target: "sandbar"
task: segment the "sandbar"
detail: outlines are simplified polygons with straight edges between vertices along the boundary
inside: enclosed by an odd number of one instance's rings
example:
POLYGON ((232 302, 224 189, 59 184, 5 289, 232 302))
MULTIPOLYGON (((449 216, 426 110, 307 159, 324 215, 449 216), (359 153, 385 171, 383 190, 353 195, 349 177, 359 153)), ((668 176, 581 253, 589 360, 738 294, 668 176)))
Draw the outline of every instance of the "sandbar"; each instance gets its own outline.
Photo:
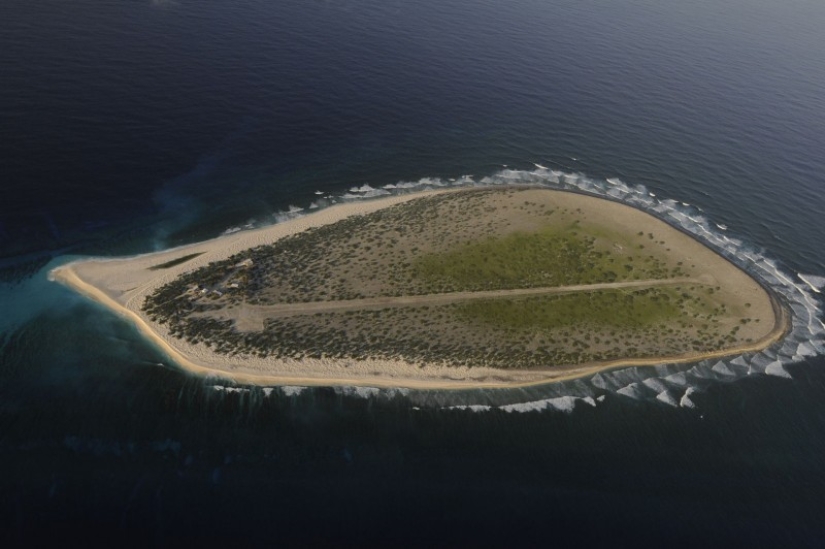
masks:
MULTIPOLYGON (((493 388, 526 386, 577 378, 612 368, 696 361, 759 351, 783 337, 789 326, 789 314, 773 295, 749 275, 691 236, 638 209, 603 198, 556 190, 534 189, 541 193, 552 193, 552 199, 569 211, 579 211, 628 234, 656 234, 662 245, 679 251, 693 269, 685 265, 684 279, 727 290, 734 300, 747 301, 749 316, 761 321, 743 326, 749 341, 737 341, 735 345, 703 352, 687 352, 644 358, 625 358, 567 365, 550 365, 546 368, 504 369, 479 365, 457 365, 435 360, 418 361, 403 357, 341 357, 300 358, 261 356, 250 353, 229 355, 218 353, 208 346, 172 336, 167 325, 152 320, 143 309, 147 296, 180 276, 219 261, 224 261, 248 249, 271 244, 313 228, 323 227, 354 216, 362 216, 424 197, 467 191, 460 189, 431 191, 339 204, 304 216, 263 228, 238 232, 172 249, 127 258, 83 259, 55 268, 50 277, 99 303, 132 323, 175 364, 194 374, 227 378, 243 384, 321 386, 337 385, 431 389, 493 388)), ((319 303, 305 304, 308 311, 319 303)), ((519 213, 514 211, 512 219, 518 219, 519 213)))

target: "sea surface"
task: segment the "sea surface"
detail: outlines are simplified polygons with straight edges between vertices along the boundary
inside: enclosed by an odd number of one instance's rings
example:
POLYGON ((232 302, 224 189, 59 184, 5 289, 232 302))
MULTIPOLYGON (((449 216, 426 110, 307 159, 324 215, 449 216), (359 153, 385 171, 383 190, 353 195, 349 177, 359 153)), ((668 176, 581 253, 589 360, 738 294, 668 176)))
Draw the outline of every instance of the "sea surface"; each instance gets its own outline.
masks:
POLYGON ((821 287, 825 282, 825 3, 809 0, 476 0, 6 0, 0 4, 0 542, 5 548, 43 542, 161 546, 188 543, 265 546, 682 546, 821 547, 825 541, 825 378, 821 287), (423 391, 360 388, 246 387, 183 373, 122 319, 47 279, 49 269, 77 258, 137 254, 277 222, 335 203, 437 187, 521 182, 592 192, 637 205, 698 236, 772 287, 794 311, 793 333, 762 354, 706 363, 625 369, 567 383, 519 390, 423 391))

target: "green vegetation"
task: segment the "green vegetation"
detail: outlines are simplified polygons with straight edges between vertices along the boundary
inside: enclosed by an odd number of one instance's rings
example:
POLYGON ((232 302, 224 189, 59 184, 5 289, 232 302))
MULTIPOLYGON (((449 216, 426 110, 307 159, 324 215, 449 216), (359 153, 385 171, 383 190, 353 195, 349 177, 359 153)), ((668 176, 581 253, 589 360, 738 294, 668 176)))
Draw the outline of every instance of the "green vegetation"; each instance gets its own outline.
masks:
MULTIPOLYGON (((177 277, 148 296, 142 308, 152 320, 167 325, 172 335, 193 343, 203 343, 221 354, 287 358, 400 358, 412 361, 503 368, 533 368, 581 364, 587 362, 682 355, 726 348, 748 340, 743 334, 754 326, 746 313, 750 304, 738 304, 727 289, 680 280, 699 277, 685 252, 670 252, 668 236, 645 231, 622 233, 599 217, 603 211, 564 207, 559 195, 536 189, 486 189, 424 197, 361 216, 356 216, 289 236, 270 245, 253 248, 177 277), (469 300, 431 306, 412 304, 313 313, 264 314, 259 306, 421 295, 637 281, 670 280, 669 285, 469 300)), ((170 268, 200 255, 195 253, 151 268, 170 268)))
POLYGON ((681 313, 677 291, 671 288, 654 288, 631 291, 609 290, 513 299, 491 299, 465 302, 458 307, 458 315, 463 321, 492 325, 498 328, 552 330, 564 327, 581 326, 602 327, 611 326, 638 328, 651 326, 674 319, 681 313))
POLYGON ((445 253, 424 255, 412 264, 412 275, 430 285, 452 291, 500 289, 587 284, 643 279, 668 278, 669 273, 659 260, 651 257, 640 260, 635 266, 630 264, 632 259, 620 260, 615 253, 597 250, 596 238, 575 225, 560 230, 554 227, 547 227, 533 233, 513 233, 500 238, 489 237, 481 241, 464 245, 445 253))
POLYGON ((149 270, 154 270, 167 269, 184 263, 201 255, 202 255, 203 251, 199 253, 196 253, 187 255, 167 262, 149 267, 149 270))
POLYGON ((287 358, 316 358, 357 359, 365 356, 470 366, 481 365, 505 369, 518 369, 581 364, 586 362, 677 355, 686 351, 703 352, 719 348, 735 340, 739 327, 722 327, 719 306, 702 295, 698 287, 662 288, 477 301, 435 306, 401 307, 299 315, 267 320, 262 331, 238 332, 229 322, 206 317, 190 316, 177 325, 177 335, 193 343, 204 342, 220 353, 287 358))
POLYGON ((281 239, 272 245, 255 247, 186 275, 186 284, 213 285, 232 278, 237 263, 250 259, 255 265, 245 271, 242 287, 231 294, 244 301, 261 304, 356 299, 367 297, 417 295, 445 292, 506 289, 689 276, 681 266, 668 265, 665 249, 640 250, 637 235, 620 234, 592 221, 580 221, 580 213, 556 209, 551 204, 516 200, 517 190, 480 190, 470 192, 425 197, 362 216, 355 216, 281 239))

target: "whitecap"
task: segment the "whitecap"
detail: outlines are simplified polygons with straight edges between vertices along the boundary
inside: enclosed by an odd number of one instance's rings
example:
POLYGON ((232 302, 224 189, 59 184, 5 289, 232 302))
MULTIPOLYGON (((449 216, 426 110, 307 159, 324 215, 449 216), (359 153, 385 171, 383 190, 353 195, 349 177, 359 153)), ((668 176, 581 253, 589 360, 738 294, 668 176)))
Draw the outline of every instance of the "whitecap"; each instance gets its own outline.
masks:
POLYGON ((251 390, 249 388, 241 387, 235 387, 227 386, 215 385, 210 387, 217 391, 229 393, 247 393, 251 390))
POLYGON ((338 388, 338 392, 339 392, 347 396, 354 396, 362 398, 368 398, 375 397, 379 394, 381 390, 377 388, 373 387, 345 386, 338 388))
POLYGON ((693 387, 689 387, 685 392, 679 402, 679 406, 683 408, 687 408, 694 409, 696 408, 696 404, 692 401, 693 400, 689 397, 697 391, 693 387))
POLYGON ((655 392, 659 392, 666 391, 668 387, 663 381, 654 377, 643 380, 643 384, 648 387, 655 392))
POLYGON ((638 400, 643 399, 645 395, 645 391, 642 389, 642 385, 638 383, 633 383, 629 385, 621 388, 617 392, 617 393, 627 397, 632 398, 638 400))
POLYGON ((728 376, 732 376, 736 374, 732 371, 731 371, 725 363, 719 360, 712 368, 713 371, 721 375, 728 376))
POLYGON ((455 405, 447 407, 447 409, 469 410, 475 412, 483 412, 490 411, 493 407, 489 405, 455 405))
POLYGON ((583 398, 571 396, 563 396, 561 397, 551 398, 521 403, 500 406, 499 409, 511 413, 516 412, 521 413, 537 411, 542 411, 548 409, 553 409, 567 413, 571 413, 575 408, 577 402, 581 401, 591 406, 596 407, 595 401, 590 397, 583 398))
POLYGON ((797 355, 803 357, 811 357, 816 356, 816 352, 811 345, 806 342, 802 342, 804 343, 800 343, 797 349, 797 355))
POLYGON ((674 407, 678 407, 679 403, 669 390, 665 390, 658 394, 655 399, 666 404, 674 407))
POLYGON ((783 364, 779 361, 774 361, 768 365, 765 369, 765 374, 770 375, 791 379, 792 377, 783 366, 783 364))
POLYGON ((825 287, 825 277, 814 275, 797 273, 797 276, 811 288, 811 290, 817 293, 821 293, 820 290, 825 287))

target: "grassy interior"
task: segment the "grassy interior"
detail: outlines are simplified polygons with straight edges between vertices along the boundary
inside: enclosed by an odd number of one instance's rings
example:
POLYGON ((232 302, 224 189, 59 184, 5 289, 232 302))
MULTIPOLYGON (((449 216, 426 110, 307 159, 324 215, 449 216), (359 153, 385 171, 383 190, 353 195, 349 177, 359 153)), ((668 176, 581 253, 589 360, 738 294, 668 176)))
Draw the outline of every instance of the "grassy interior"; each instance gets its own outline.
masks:
POLYGON ((664 279, 682 274, 679 268, 668 270, 664 263, 654 255, 635 254, 622 256, 600 244, 599 239, 615 242, 616 238, 605 239, 601 232, 575 223, 563 228, 545 227, 533 233, 516 232, 500 238, 488 237, 478 242, 462 245, 447 252, 430 254, 418 258, 411 266, 411 277, 427 282, 428 286, 467 290, 503 289, 600 283, 644 279, 664 279))
POLYGON ((646 327, 672 320, 682 313, 682 302, 676 290, 668 287, 633 291, 607 290, 592 292, 534 297, 527 299, 497 299, 470 301, 458 305, 458 317, 465 321, 521 330, 551 330, 569 326, 617 326, 637 328, 646 327))
MULTIPOLYGON (((750 340, 747 331, 755 325, 747 306, 727 288, 697 283, 463 301, 433 306, 409 305, 265 318, 260 329, 239 329, 236 321, 245 305, 264 306, 273 304, 509 289, 698 277, 704 272, 688 252, 675 245, 668 232, 648 224, 647 231, 627 230, 619 223, 605 221, 599 210, 565 207, 562 196, 544 191, 507 189, 472 191, 422 198, 366 215, 348 218, 258 247, 178 277, 148 298, 144 308, 153 320, 168 324, 172 335, 208 345, 220 353, 299 358, 306 357, 399 357, 414 361, 513 368, 560 366, 595 361, 670 356, 721 349, 750 340)), ((169 268, 199 255, 193 254, 151 268, 169 268)))

